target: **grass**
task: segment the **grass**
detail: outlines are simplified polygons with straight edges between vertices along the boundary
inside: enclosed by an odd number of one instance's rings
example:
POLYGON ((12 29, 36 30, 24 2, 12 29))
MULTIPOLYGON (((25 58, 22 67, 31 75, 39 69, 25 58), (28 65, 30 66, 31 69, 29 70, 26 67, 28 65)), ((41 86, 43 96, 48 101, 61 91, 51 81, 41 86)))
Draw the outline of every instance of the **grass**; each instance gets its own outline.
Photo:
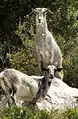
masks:
POLYGON ((68 109, 64 111, 60 112, 62 111, 55 110, 51 110, 51 112, 49 112, 45 110, 41 110, 41 111, 37 109, 37 108, 32 106, 28 108, 24 107, 19 107, 11 106, 9 107, 4 109, 0 109, 0 119, 78 119, 78 109, 76 108, 68 109))

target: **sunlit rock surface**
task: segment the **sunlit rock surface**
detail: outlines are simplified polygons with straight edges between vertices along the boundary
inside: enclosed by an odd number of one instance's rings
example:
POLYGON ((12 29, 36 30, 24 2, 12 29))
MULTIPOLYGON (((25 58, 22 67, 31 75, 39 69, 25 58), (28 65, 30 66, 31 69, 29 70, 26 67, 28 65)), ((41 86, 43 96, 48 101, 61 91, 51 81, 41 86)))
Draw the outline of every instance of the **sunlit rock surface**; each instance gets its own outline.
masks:
POLYGON ((46 97, 45 98, 42 102, 37 102, 37 105, 39 109, 44 109, 48 110, 55 109, 60 109, 69 108, 73 107, 77 105, 78 93, 78 89, 69 87, 67 84, 66 84, 61 80, 57 78, 54 78, 51 85, 46 97))
MULTIPOLYGON (((57 78, 54 78, 52 81, 51 85, 45 98, 43 101, 39 102, 36 103, 38 108, 41 110, 44 109, 48 110, 55 109, 59 109, 70 108, 74 107, 78 105, 78 89, 70 87, 61 80, 57 78)), ((0 102, 0 108, 3 108, 8 106, 7 104, 7 100, 5 96, 4 96, 0 102)), ((19 106, 23 106, 21 105, 25 102, 22 100, 16 100, 16 105, 19 106)))

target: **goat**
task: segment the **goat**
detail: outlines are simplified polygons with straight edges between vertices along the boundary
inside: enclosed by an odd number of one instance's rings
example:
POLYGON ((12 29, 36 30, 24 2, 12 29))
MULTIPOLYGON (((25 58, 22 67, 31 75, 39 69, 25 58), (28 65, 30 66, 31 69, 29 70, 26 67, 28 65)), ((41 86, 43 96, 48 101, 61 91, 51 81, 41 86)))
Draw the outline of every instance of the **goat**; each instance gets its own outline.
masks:
POLYGON ((50 84, 54 76, 55 66, 48 66, 45 70, 45 76, 29 76, 17 70, 13 69, 6 69, 0 73, 0 84, 5 93, 6 97, 8 101, 8 105, 9 104, 15 103, 16 98, 18 100, 30 101, 35 102, 41 97, 45 97, 46 93, 47 93, 48 89, 50 86, 50 84), (51 73, 51 77, 50 75, 51 73), (53 77, 52 75, 53 73, 53 77))
POLYGON ((51 33, 48 29, 46 18, 46 14, 48 11, 52 12, 51 11, 47 9, 45 8, 34 8, 36 9, 32 9, 32 13, 33 11, 36 15, 36 38, 35 36, 36 42, 35 40, 36 44, 37 54, 38 56, 41 72, 42 70, 43 69, 50 65, 53 65, 58 69, 56 73, 55 72, 55 77, 62 79, 63 78, 63 74, 60 75, 60 73, 62 69, 62 54, 60 49, 56 42, 51 33))

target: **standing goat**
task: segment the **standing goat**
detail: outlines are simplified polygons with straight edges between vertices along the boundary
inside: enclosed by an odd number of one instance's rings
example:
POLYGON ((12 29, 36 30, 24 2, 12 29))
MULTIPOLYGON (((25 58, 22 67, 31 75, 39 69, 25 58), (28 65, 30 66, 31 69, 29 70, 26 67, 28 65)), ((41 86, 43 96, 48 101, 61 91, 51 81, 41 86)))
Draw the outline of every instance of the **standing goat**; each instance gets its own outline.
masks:
POLYGON ((58 69, 56 73, 55 72, 55 77, 62 79, 63 77, 63 75, 61 75, 62 65, 62 54, 60 49, 53 37, 50 31, 48 30, 46 18, 46 14, 48 11, 52 12, 51 11, 47 9, 45 8, 35 8, 37 9, 33 9, 34 14, 35 12, 36 18, 36 39, 35 37, 36 41, 36 47, 39 60, 41 69, 43 70, 45 68, 50 65, 52 65, 56 66, 57 70, 58 69))
POLYGON ((44 98, 47 92, 49 87, 50 87, 50 84, 52 80, 49 79, 52 79, 54 77, 54 73, 56 69, 56 67, 51 65, 52 66, 48 66, 45 70, 45 76, 29 76, 17 70, 13 69, 6 69, 0 73, 0 84, 5 93, 7 100, 9 104, 15 103, 15 101, 16 99, 26 101, 32 101, 36 103, 36 101, 40 98, 44 98))

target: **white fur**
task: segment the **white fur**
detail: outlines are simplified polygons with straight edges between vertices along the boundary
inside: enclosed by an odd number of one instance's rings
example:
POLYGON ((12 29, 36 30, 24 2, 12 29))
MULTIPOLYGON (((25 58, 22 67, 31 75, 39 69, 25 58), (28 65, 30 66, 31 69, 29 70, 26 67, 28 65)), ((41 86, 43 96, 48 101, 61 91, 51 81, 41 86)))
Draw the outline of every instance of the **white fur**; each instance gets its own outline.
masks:
POLYGON ((56 68, 56 67, 51 65, 50 67, 50 65, 46 68, 48 68, 48 72, 46 71, 47 72, 45 76, 29 76, 17 70, 13 69, 6 69, 0 73, 0 84, 3 90, 5 91, 6 97, 9 103, 13 103, 12 100, 11 96, 15 99, 13 100, 19 99, 17 100, 32 101, 34 98, 37 99, 40 97, 43 97, 43 99, 46 94, 50 86, 51 85, 47 85, 49 84, 47 83, 52 81, 52 77, 50 80, 49 76, 50 78, 50 74, 52 74, 54 78, 54 71, 56 68), (10 90, 12 91, 10 94, 10 90), (40 87, 40 92, 39 90, 40 87), (16 92, 13 92, 14 91, 16 92))
MULTIPOLYGON (((32 78, 34 77, 30 76, 29 76, 17 70, 13 69, 8 69, 4 70, 4 71, 0 73, 0 83, 3 90, 5 91, 6 95, 10 95, 9 89, 10 89, 14 88, 12 86, 13 84, 15 88, 16 86, 17 91, 16 92, 16 97, 21 100, 21 99, 28 100, 32 100, 35 96, 38 90, 38 85, 37 81, 32 78), (7 70, 8 74, 6 76, 6 72, 7 70)), ((10 99, 9 96, 8 98, 10 99)), ((34 78, 36 79, 36 77, 34 78)), ((41 78, 40 76, 39 78, 41 78)))
MULTIPOLYGON (((47 67, 47 66, 52 64, 53 65, 57 67, 55 68, 62 68, 62 55, 61 51, 54 38, 53 37, 52 33, 48 30, 46 18, 46 13, 47 9, 45 8, 37 8, 33 10, 35 12, 36 16, 36 47, 39 60, 40 64, 40 66, 41 68, 43 64, 43 67, 47 67)), ((60 77, 59 75, 59 71, 56 76, 56 73, 55 76, 59 78, 63 78, 62 77, 62 76, 60 77)))

